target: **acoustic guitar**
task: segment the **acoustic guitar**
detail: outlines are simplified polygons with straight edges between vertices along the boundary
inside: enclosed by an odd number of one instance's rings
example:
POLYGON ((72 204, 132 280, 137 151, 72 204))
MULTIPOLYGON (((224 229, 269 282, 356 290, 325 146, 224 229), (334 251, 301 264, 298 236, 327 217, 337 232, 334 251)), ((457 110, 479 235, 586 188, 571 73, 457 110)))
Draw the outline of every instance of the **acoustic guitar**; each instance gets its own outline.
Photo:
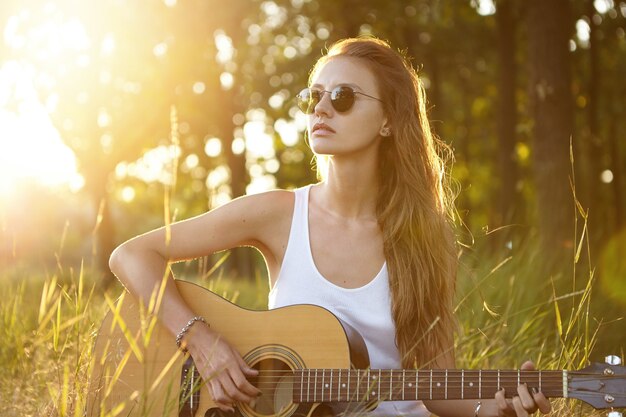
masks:
MULTIPOLYGON (((178 290, 196 313, 205 317, 210 325, 235 347, 249 365, 259 370, 259 375, 251 380, 263 393, 253 405, 237 404, 235 415, 250 417, 279 417, 352 414, 370 410, 382 401, 445 399, 491 399, 500 387, 508 393, 515 393, 518 384, 525 383, 551 397, 577 398, 596 408, 626 408, 626 368, 613 365, 595 364, 578 371, 465 370, 455 369, 369 369, 366 346, 358 333, 321 307, 310 305, 298 305, 266 311, 252 311, 241 308, 197 285, 176 280, 178 290)), ((86 416, 140 416, 193 417, 228 414, 220 411, 210 397, 189 357, 177 350, 173 336, 145 309, 124 293, 103 321, 95 343, 93 368, 87 400, 86 416)))

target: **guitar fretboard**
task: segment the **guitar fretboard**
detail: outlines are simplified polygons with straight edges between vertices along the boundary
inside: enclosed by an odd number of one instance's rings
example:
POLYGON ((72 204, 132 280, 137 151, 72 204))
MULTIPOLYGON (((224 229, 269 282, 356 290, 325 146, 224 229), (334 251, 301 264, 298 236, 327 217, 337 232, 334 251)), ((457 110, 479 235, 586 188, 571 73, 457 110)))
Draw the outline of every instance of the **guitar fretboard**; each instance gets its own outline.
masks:
POLYGON ((493 398, 497 391, 504 388, 507 398, 517 393, 517 385, 527 384, 528 388, 543 392, 546 397, 567 397, 567 371, 475 370, 389 370, 373 369, 365 370, 343 369, 293 369, 293 402, 298 403, 391 401, 412 400, 477 399, 493 398))

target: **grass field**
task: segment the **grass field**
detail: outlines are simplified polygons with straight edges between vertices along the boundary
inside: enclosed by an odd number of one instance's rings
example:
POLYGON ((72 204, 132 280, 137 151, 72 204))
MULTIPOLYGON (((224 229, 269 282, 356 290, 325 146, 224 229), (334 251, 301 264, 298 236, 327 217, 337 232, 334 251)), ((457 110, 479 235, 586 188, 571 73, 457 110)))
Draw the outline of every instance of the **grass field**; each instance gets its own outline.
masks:
MULTIPOLYGON (((540 369, 580 369, 591 360, 612 353, 623 356, 623 352, 605 352, 606 346, 598 346, 597 341, 604 322, 618 319, 622 312, 598 310, 594 313, 593 269, 578 270, 576 283, 564 285, 568 277, 554 278, 538 276, 531 268, 533 256, 539 255, 527 249, 491 254, 478 246, 463 256, 459 277, 457 313, 460 325, 456 345, 457 366, 467 368, 515 368, 531 358, 540 369)), ((37 270, 30 267, 13 267, 0 273, 0 367, 0 415, 7 417, 18 416, 81 416, 83 410, 95 336, 108 304, 120 294, 121 287, 112 288, 105 294, 98 290, 87 269, 80 266, 73 268, 58 265, 54 271, 37 270)), ((260 276, 255 280, 229 280, 216 271, 200 284, 248 308, 263 308, 267 293, 267 283, 260 276)), ((578 401, 554 400, 554 416, 598 416, 606 413, 595 412, 578 401)))

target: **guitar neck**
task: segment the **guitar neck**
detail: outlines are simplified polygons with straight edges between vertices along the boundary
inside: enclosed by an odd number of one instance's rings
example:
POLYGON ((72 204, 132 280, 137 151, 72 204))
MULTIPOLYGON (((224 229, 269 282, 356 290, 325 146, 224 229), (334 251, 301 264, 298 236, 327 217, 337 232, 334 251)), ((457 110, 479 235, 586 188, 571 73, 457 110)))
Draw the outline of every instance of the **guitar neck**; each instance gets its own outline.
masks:
POLYGON ((370 369, 366 370, 344 369, 293 369, 293 402, 300 403, 367 401, 440 400, 449 399, 480 399, 493 398, 497 391, 504 388, 506 397, 511 397, 517 393, 517 385, 527 384, 529 390, 533 388, 541 392, 547 397, 567 397, 568 371, 479 370, 434 370, 370 369))

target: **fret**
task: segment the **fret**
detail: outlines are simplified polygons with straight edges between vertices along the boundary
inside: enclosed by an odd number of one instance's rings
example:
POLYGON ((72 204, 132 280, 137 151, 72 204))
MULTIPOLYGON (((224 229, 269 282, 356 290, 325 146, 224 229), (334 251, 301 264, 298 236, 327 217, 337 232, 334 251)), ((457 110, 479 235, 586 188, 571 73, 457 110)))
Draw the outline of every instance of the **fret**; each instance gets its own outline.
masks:
POLYGON ((310 402, 310 387, 311 373, 311 369, 308 369, 307 387, 307 402, 310 402))
POLYGON ((356 397, 357 402, 359 401, 360 385, 360 370, 357 370, 357 399, 356 397))
MULTIPOLYGON (((367 374, 367 399, 369 400, 371 395, 376 395, 376 391, 374 388, 374 384, 376 381, 376 375, 372 376, 372 370, 370 369, 367 374), (374 383, 372 381, 373 379, 374 383)), ((378 386, 380 389, 380 379, 378 382, 378 386)))
POLYGON ((378 391, 377 395, 378 397, 378 401, 380 401, 381 382, 381 369, 379 369, 378 384, 378 391))
POLYGON ((332 395, 332 386, 333 388, 332 381, 333 369, 328 369, 324 378, 323 391, 326 390, 326 394, 323 393, 322 396, 327 395, 327 400, 325 401, 331 401, 332 395))
POLYGON ((394 399, 392 398, 393 388, 393 370, 390 370, 389 390, 389 394, 388 399, 390 400, 394 399))
POLYGON ((482 395, 482 370, 479 370, 479 398, 483 398, 482 395))
POLYGON ((348 392, 346 396, 346 401, 349 401, 350 399, 350 374, 352 373, 348 368, 348 392))
POLYGON ((338 386, 337 395, 337 399, 340 400, 341 400, 341 377, 342 371, 343 370, 339 369, 338 381, 337 388, 338 386))
POLYGON ((539 387, 538 388, 539 392, 542 392, 542 372, 543 371, 539 370, 539 385, 538 383, 539 387))
POLYGON ((444 381, 445 388, 445 392, 444 399, 448 400, 448 369, 446 369, 445 372, 445 383, 444 381))
POLYGON ((464 399, 464 371, 462 368, 461 373, 461 399, 464 399))
POLYGON ((327 401, 332 401, 332 394, 333 382, 332 382, 334 370, 333 369, 329 369, 328 372, 328 378, 329 380, 327 384, 326 382, 325 388, 328 388, 327 394, 328 396, 327 401))
POLYGON ((405 388, 406 378, 405 371, 403 368, 402 375, 402 399, 404 402, 405 398, 405 388))
POLYGON ((430 369, 430 399, 433 399, 433 385, 432 387, 433 379, 433 371, 434 370, 430 369))
POLYGON ((520 383, 520 379, 521 373, 520 375, 520 371, 518 368, 517 373, 517 384, 519 387, 520 383))
POLYGON ((336 369, 328 369, 327 376, 328 380, 327 384, 325 386, 327 389, 327 401, 330 402, 332 401, 332 393, 334 385, 333 384, 333 377, 335 370, 336 369))
POLYGON ((419 398, 418 394, 418 390, 419 382, 418 384, 419 376, 419 370, 416 370, 415 379, 415 398, 416 400, 419 398))
POLYGON ((315 372, 314 389, 314 402, 317 402, 317 378, 318 370, 316 367, 315 372))
POLYGON ((302 370, 301 375, 300 392, 300 402, 303 402, 304 400, 303 396, 304 378, 304 370, 302 370))
POLYGON ((322 373, 321 396, 321 402, 324 402, 324 397, 325 379, 325 369, 322 369, 322 373))
POLYGON ((499 391, 501 390, 500 377, 500 371, 498 368, 497 373, 497 390, 499 391))

